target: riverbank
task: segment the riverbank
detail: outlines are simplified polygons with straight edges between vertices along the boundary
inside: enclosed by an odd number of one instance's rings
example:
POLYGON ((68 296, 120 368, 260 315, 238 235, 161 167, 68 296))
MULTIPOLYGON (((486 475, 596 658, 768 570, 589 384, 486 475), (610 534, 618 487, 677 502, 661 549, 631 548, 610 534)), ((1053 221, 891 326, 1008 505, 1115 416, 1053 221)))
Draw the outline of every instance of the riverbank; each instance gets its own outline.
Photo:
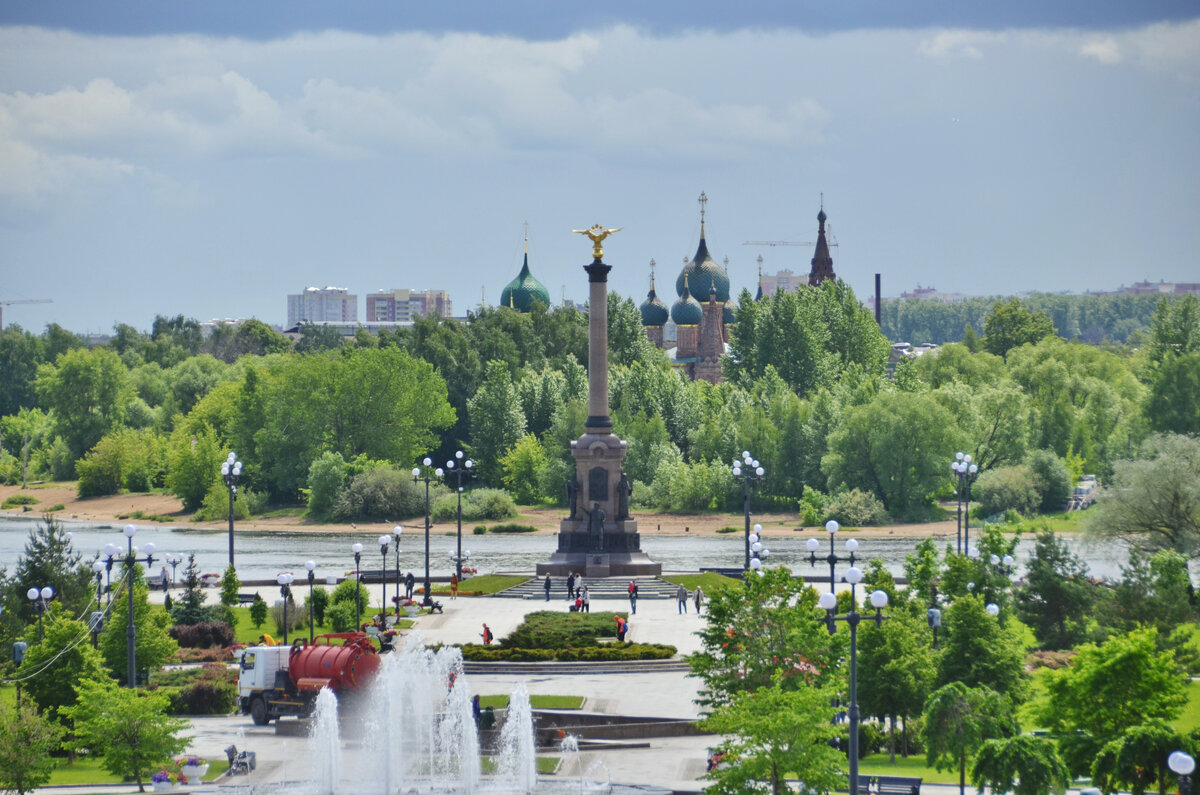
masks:
MULTIPOLYGON (((39 500, 35 505, 5 508, 0 514, 28 518, 60 505, 52 514, 62 520, 95 523, 130 522, 165 527, 171 526, 218 530, 226 526, 225 522, 195 522, 183 509, 181 501, 173 495, 157 493, 131 493, 90 498, 77 498, 74 482, 32 483, 28 488, 0 485, 0 503, 17 494, 25 494, 39 500), (162 517, 169 521, 153 521, 135 517, 162 517)), ((633 510, 642 536, 665 535, 716 535, 725 528, 743 529, 745 520, 742 514, 711 513, 699 514, 665 514, 639 511, 633 510)), ((317 523, 298 516, 239 519, 236 526, 243 530, 270 532, 375 535, 390 533, 397 522, 335 523, 317 523)), ((950 535, 955 533, 955 520, 951 518, 940 522, 901 524, 855 529, 855 536, 913 538, 950 535)), ((556 534, 566 511, 561 508, 534 508, 522 505, 519 517, 504 522, 531 525, 540 536, 556 534)), ((818 527, 803 527, 798 514, 778 513, 753 514, 752 521, 763 525, 765 534, 821 531, 818 527)), ((423 526, 423 517, 413 517, 398 522, 405 527, 423 526)), ((437 528, 446 529, 447 523, 438 523, 437 528)))

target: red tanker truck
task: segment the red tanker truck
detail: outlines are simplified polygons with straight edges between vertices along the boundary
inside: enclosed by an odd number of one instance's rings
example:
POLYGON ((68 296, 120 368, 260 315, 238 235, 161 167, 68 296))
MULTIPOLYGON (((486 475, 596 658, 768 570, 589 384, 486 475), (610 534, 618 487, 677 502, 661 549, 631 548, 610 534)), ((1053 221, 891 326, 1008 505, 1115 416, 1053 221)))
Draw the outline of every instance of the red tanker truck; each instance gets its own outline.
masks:
POLYGON ((281 716, 307 717, 313 710, 317 695, 322 687, 329 687, 343 700, 366 685, 378 670, 380 663, 379 653, 368 635, 357 632, 319 635, 311 643, 302 637, 289 646, 255 646, 246 648, 242 656, 239 680, 239 702, 242 713, 250 715, 255 724, 264 725, 281 716))

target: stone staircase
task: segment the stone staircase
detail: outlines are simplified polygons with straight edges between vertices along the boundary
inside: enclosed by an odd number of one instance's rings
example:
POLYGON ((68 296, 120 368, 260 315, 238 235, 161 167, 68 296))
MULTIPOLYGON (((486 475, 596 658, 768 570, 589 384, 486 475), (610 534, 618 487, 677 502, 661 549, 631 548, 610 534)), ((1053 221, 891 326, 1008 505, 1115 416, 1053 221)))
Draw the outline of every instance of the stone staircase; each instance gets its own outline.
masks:
MULTIPOLYGON (((639 600, 650 599, 675 599, 678 586, 655 576, 638 576, 634 577, 586 578, 583 584, 587 586, 591 600, 606 599, 619 599, 628 600, 628 585, 631 579, 637 582, 639 600)), ((497 597, 545 601, 544 577, 533 577, 523 583, 496 594, 497 597)), ((566 601, 566 577, 552 576, 551 603, 566 601)))

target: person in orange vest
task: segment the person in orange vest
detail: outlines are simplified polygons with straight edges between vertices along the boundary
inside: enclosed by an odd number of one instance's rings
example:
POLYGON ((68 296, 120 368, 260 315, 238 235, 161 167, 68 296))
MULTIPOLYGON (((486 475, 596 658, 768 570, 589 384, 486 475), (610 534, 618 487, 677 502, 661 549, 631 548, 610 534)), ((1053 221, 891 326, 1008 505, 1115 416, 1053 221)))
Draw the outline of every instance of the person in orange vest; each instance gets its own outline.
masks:
POLYGON ((482 623, 483 631, 481 635, 484 645, 490 645, 494 637, 492 632, 486 623, 482 623))
POLYGON ((627 621, 619 615, 614 614, 614 618, 616 625, 616 636, 619 641, 623 642, 628 629, 627 621))

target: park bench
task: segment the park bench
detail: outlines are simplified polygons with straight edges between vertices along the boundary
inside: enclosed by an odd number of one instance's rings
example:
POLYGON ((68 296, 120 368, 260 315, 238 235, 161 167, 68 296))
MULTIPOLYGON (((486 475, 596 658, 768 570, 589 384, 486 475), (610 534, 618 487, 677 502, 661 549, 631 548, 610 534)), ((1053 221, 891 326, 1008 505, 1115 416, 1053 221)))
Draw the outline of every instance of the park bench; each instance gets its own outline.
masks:
POLYGON ((256 598, 256 593, 238 593, 237 598, 240 607, 248 604, 252 604, 256 598))
POLYGON ((248 774, 256 768, 256 754, 252 751, 239 751, 235 745, 231 745, 225 749, 229 765, 226 775, 231 776, 239 774, 248 774))
POLYGON ((920 789, 923 779, 914 777, 878 776, 874 776, 870 792, 880 795, 919 795, 920 789))

